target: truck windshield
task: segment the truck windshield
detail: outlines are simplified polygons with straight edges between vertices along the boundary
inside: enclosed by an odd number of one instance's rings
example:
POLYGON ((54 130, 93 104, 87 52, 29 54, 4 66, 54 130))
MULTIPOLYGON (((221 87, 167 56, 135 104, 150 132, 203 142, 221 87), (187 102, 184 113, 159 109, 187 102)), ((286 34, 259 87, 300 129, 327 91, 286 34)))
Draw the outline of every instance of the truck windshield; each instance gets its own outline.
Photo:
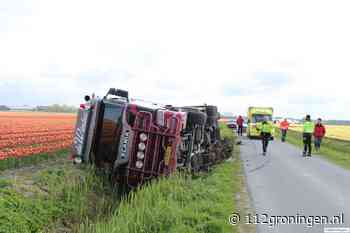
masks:
POLYGON ((272 121, 272 115, 262 114, 254 114, 252 117, 252 123, 255 123, 265 121, 263 120, 267 117, 269 121, 272 121))
POLYGON ((103 112, 102 125, 100 133, 100 137, 98 145, 98 157, 100 161, 110 162, 114 162, 116 156, 117 150, 119 143, 119 138, 121 130, 122 124, 122 120, 123 106, 118 105, 109 103, 104 103, 104 108, 103 112))

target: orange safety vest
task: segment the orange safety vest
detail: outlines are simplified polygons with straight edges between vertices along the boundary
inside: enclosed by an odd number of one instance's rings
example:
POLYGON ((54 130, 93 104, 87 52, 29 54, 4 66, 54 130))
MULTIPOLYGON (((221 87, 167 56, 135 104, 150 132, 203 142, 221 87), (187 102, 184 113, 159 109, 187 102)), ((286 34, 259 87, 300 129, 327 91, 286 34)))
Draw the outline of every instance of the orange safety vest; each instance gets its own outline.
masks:
POLYGON ((289 126, 289 122, 287 121, 282 121, 280 124, 280 128, 286 130, 288 130, 289 126))

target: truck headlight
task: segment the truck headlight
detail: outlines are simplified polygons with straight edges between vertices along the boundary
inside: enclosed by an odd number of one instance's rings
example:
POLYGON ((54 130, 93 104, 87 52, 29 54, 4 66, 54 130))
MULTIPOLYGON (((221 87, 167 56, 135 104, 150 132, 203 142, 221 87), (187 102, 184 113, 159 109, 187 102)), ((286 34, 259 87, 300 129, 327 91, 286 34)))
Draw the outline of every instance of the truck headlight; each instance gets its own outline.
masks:
POLYGON ((140 151, 138 152, 137 153, 137 158, 141 160, 144 159, 145 155, 144 152, 140 151))
POLYGON ((146 134, 145 133, 141 133, 139 137, 142 142, 145 142, 148 138, 146 134))
POLYGON ((143 166, 143 162, 141 161, 136 161, 136 168, 141 169, 143 166))
POLYGON ((74 159, 74 163, 79 164, 83 163, 82 162, 82 159, 79 157, 75 157, 74 159))
POLYGON ((142 142, 138 144, 138 147, 140 151, 144 151, 146 147, 145 143, 142 142))

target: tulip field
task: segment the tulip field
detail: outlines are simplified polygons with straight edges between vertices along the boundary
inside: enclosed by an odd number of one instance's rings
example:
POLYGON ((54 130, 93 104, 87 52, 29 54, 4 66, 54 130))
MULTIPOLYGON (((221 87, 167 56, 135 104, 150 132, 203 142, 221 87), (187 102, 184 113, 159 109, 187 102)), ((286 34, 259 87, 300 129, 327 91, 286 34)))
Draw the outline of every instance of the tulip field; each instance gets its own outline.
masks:
MULTIPOLYGON (((350 126, 348 125, 325 125, 326 129, 326 137, 343 140, 350 141, 350 126)), ((302 125, 293 125, 292 124, 291 129, 294 130, 301 132, 302 130, 302 125)))
POLYGON ((24 112, 0 112, 0 160, 13 157, 17 158, 31 155, 56 151, 67 148, 71 145, 76 116, 73 114, 60 114, 46 113, 24 112))

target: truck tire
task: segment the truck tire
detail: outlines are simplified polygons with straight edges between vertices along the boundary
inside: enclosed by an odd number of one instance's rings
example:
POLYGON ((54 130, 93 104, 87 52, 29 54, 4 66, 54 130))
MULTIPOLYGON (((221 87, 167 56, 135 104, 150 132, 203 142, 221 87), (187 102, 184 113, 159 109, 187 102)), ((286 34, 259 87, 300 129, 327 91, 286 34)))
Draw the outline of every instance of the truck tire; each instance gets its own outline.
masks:
POLYGON ((187 112, 187 128, 194 128, 195 125, 205 125, 206 121, 206 114, 205 114, 201 112, 189 111, 191 112, 187 112))
POLYGON ((218 125, 217 124, 217 121, 219 117, 218 111, 216 106, 206 106, 206 112, 208 117, 207 120, 207 125, 214 126, 218 125))
POLYGON ((216 106, 206 106, 206 112, 208 116, 209 117, 213 117, 218 118, 218 110, 216 106))

